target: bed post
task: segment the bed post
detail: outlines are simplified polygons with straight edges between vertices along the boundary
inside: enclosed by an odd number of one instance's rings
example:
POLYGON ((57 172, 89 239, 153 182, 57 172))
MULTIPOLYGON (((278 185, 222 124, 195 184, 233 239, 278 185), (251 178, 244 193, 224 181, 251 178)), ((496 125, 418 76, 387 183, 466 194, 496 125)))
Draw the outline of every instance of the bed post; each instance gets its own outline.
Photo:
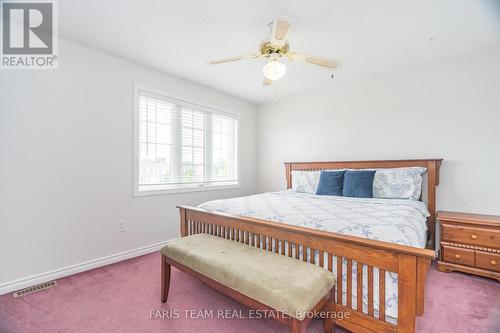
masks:
POLYGON ((441 160, 430 160, 427 162, 428 178, 428 199, 427 197, 428 204, 428 208, 430 215, 427 224, 430 236, 427 244, 427 248, 431 249, 435 249, 436 211, 436 187, 439 183, 439 169, 441 164, 441 160))
POLYGON ((416 305, 417 265, 416 256, 413 256, 399 253, 398 258, 398 332, 411 333, 415 333, 416 315, 416 305))
POLYGON ((291 189, 292 187, 292 181, 291 177, 292 165, 291 163, 285 162, 285 169, 286 175, 287 189, 291 189))
POLYGON ((419 257, 417 260, 417 282, 416 289, 417 287, 416 294, 417 292, 416 299, 416 315, 421 317, 424 313, 424 306, 425 286, 427 273, 431 266, 431 260, 424 258, 419 257))

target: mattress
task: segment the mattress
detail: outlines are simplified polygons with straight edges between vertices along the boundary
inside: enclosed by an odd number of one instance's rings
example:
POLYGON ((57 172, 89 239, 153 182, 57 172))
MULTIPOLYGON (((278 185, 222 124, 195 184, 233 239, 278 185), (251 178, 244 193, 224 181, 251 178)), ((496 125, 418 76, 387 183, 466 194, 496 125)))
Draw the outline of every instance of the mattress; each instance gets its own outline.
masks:
MULTIPOLYGON (((424 203, 419 201, 394 199, 354 198, 331 196, 324 196, 288 191, 272 192, 236 198, 210 201, 198 206, 209 211, 263 219, 299 226, 317 229, 415 247, 424 248, 427 238, 426 218, 430 215, 424 203)), ((386 321, 395 322, 397 317, 397 274, 392 272, 386 272, 386 321)), ((363 268, 363 312, 367 312, 367 299, 368 295, 367 282, 367 269, 366 264, 363 268)), ((374 268, 374 302, 375 316, 378 316, 378 270, 374 268)), ((352 303, 356 310, 357 288, 356 273, 358 268, 355 262, 353 266, 352 303)), ((346 264, 344 260, 343 277, 343 296, 345 305, 346 293, 346 264)), ((336 275, 336 264, 332 272, 336 275)))

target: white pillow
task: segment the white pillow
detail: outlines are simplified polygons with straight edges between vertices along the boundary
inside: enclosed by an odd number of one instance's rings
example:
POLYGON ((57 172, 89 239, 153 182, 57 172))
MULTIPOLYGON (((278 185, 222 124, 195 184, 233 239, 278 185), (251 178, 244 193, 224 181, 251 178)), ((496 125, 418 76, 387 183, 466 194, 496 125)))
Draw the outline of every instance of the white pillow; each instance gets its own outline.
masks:
POLYGON ((421 194, 422 188, 423 175, 427 169, 423 167, 410 167, 406 168, 377 169, 375 174, 373 188, 373 198, 398 199, 402 199, 419 200, 421 194))
POLYGON ((318 186, 320 177, 321 171, 310 171, 294 170, 291 172, 292 180, 292 190, 296 192, 309 193, 315 194, 318 186))

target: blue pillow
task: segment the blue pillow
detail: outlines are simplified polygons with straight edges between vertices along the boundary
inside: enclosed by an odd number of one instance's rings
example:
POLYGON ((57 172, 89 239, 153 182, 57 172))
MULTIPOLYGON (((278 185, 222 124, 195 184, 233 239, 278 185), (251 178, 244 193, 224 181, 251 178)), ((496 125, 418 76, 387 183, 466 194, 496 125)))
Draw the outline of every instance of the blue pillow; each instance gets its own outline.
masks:
POLYGON ((342 192, 344 179, 344 175, 345 171, 321 171, 319 183, 316 193, 318 195, 327 195, 342 196, 342 192))
POLYGON ((344 175, 343 196, 348 197, 369 198, 373 198, 373 184, 375 173, 377 171, 370 171, 366 170, 360 171, 351 171, 347 170, 344 175))

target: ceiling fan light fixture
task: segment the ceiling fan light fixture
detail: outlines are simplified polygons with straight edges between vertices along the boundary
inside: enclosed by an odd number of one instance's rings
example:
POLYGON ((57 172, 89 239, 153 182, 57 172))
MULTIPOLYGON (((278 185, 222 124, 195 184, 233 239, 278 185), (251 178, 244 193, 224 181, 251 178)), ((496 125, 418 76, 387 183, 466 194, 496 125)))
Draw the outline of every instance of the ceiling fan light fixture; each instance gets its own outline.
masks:
POLYGON ((263 75, 267 78, 274 81, 279 79, 285 75, 286 70, 286 66, 282 63, 277 60, 277 59, 273 58, 268 61, 266 65, 264 65, 263 70, 263 75))
POLYGON ((292 62, 300 62, 323 67, 332 70, 337 70, 341 65, 341 61, 333 59, 311 55, 306 53, 294 52, 290 50, 290 44, 288 38, 288 31, 290 27, 290 19, 283 17, 279 17, 267 26, 270 28, 270 36, 262 41, 259 45, 258 52, 250 54, 239 56, 209 61, 211 65, 221 64, 243 60, 262 59, 267 59, 267 63, 262 68, 264 78, 262 82, 262 86, 268 86, 281 78, 285 75, 286 69, 286 65, 278 60, 285 59, 292 62))

